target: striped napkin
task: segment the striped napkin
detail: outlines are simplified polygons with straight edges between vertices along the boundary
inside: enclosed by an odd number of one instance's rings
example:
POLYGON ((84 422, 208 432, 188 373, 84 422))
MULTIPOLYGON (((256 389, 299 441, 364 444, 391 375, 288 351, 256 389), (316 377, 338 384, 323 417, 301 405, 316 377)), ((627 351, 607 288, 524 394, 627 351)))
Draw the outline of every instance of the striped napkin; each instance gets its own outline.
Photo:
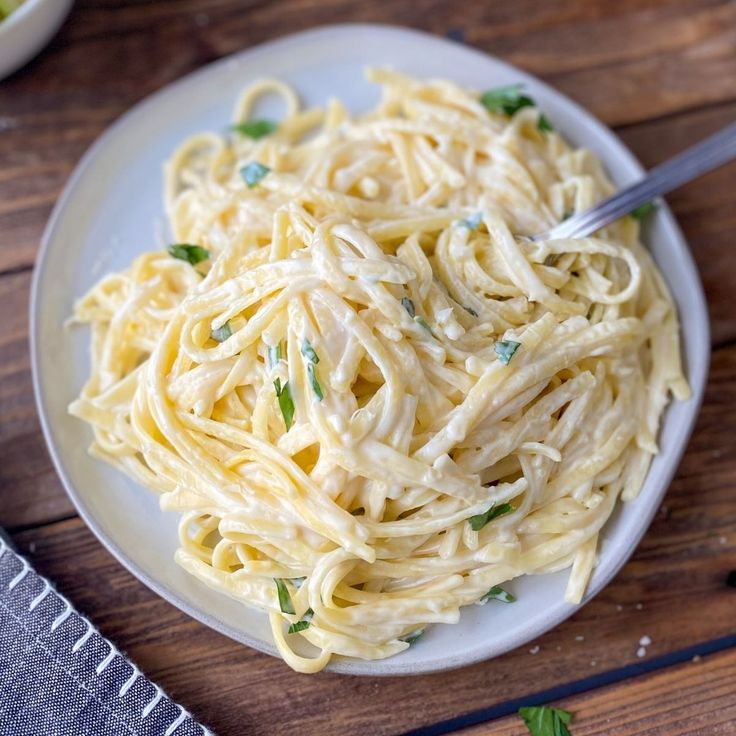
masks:
POLYGON ((0 532, 0 733, 6 736, 212 736, 211 732, 193 719, 189 713, 166 696, 159 687, 150 681, 57 592, 46 579, 38 575, 25 559, 15 553, 0 532))

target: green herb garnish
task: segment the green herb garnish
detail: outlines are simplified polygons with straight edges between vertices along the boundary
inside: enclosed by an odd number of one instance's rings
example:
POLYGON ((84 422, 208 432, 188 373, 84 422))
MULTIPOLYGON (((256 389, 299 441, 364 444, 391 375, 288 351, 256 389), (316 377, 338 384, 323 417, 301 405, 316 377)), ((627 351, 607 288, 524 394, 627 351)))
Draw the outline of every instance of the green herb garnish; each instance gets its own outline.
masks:
POLYGON ((175 258, 189 262, 193 266, 210 258, 210 252, 201 246, 188 244, 173 244, 168 247, 168 253, 175 258))
POLYGON ((271 134, 278 128, 278 124, 273 121, 265 119, 256 119, 235 124, 230 127, 231 130, 249 138, 256 140, 271 134))
POLYGON ((510 340, 502 340, 495 343, 494 349, 501 363, 508 365, 510 361, 522 343, 510 340))
POLYGON ((320 360, 308 339, 304 338, 301 348, 301 352, 303 356, 307 358, 310 362, 314 364, 318 364, 320 360))
POLYGON ((240 170, 240 174, 247 186, 251 189, 258 185, 261 180, 272 170, 268 167, 256 161, 253 161, 244 166, 240 170))
POLYGON ((509 503, 504 503, 498 506, 492 504, 491 506, 486 512, 469 517, 468 520, 473 531, 478 531, 488 524, 491 521, 514 510, 514 507, 509 503))
POLYGON ((655 211, 657 208, 656 204, 650 201, 643 204, 631 211, 630 215, 634 218, 638 220, 643 219, 647 215, 655 211))
POLYGON ((229 321, 227 321, 220 327, 216 329, 211 331, 211 337, 218 342, 222 343, 230 337, 232 336, 232 332, 229 321))
POLYGON ((481 223, 482 221, 482 212, 477 212, 472 215, 466 219, 460 220, 458 224, 472 231, 476 231, 481 223))
POLYGON ((315 373, 315 366, 320 361, 319 357, 308 339, 304 338, 301 348, 301 353, 308 360, 307 369, 308 377, 313 391, 320 401, 323 401, 324 395, 315 373))
POLYGON ((563 221, 564 221, 570 218, 574 213, 574 209, 565 209, 563 213, 562 220, 563 221))
POLYGON ((417 315, 414 303, 409 297, 404 297, 400 300, 402 305, 413 320, 422 327, 433 337, 437 339, 435 334, 432 329, 423 317, 417 315))
POLYGON ((285 582, 282 578, 273 578, 277 588, 280 610, 284 613, 294 615, 295 611, 291 597, 285 582))
POLYGON ((518 712, 525 724, 531 736, 572 736, 567 726, 572 719, 572 714, 567 711, 549 706, 530 706, 520 708, 518 712))
POLYGON ((534 106, 535 104, 532 98, 522 93, 522 84, 516 84, 488 90, 481 96, 480 100, 489 112, 511 116, 523 107, 534 106))
POLYGON ((281 410, 287 432, 292 427, 295 410, 288 380, 282 387, 280 379, 277 377, 274 381, 274 385, 279 406, 281 410))
POLYGON ((315 373, 314 363, 309 362, 307 366, 307 371, 309 380, 313 391, 319 400, 322 401, 324 397, 324 395, 315 373))
POLYGON ((415 316, 414 321, 426 330, 430 335, 436 339, 436 336, 432 329, 423 317, 419 316, 415 316))
POLYGON ((480 599, 481 601, 496 600, 506 603, 512 603, 517 600, 517 598, 500 586, 494 586, 480 599))
POLYGON ((274 369, 282 359, 282 354, 281 343, 279 343, 275 346, 268 346, 268 360, 269 368, 274 369))
POLYGON ((465 311, 469 313, 472 316, 477 318, 479 316, 477 312, 473 309, 471 307, 465 306, 464 307, 465 311))
POLYGON ((554 127, 550 121, 544 113, 541 113, 539 117, 537 126, 540 131, 545 132, 554 132, 554 127))
POLYGON ((304 614, 302 619, 290 625, 287 632, 289 634, 297 633, 306 629, 310 626, 314 613, 312 609, 308 608, 304 614))
POLYGON ((424 631, 425 630, 421 629, 407 635, 407 636, 400 638, 400 642, 401 641, 408 643, 410 647, 423 635, 424 631))

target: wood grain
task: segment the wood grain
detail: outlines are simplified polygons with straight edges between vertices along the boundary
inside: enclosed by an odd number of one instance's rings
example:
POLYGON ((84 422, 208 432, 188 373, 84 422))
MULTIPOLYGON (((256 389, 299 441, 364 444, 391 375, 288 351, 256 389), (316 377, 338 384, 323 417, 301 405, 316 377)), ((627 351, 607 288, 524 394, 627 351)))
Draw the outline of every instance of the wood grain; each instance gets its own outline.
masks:
POLYGON ((654 656, 735 633, 736 590, 726 585, 726 576, 736 561, 736 515, 732 487, 736 465, 736 345, 715 352, 706 401, 692 442, 662 509, 635 554, 613 583, 574 617, 540 639, 503 657, 458 671, 411 678, 355 678, 324 673, 312 677, 296 675, 280 662, 233 643, 185 616, 148 591, 112 559, 77 518, 20 532, 14 536, 22 552, 28 552, 40 571, 48 576, 149 674, 221 734, 240 734, 238 723, 249 722, 252 734, 285 734, 298 727, 325 736, 344 733, 390 735, 510 699, 636 662, 639 637, 646 634, 653 639, 647 654, 654 656), (279 682, 279 688, 266 687, 266 682, 279 682))
POLYGON ((73 508, 53 468, 44 443, 36 413, 32 387, 28 346, 28 314, 27 305, 30 286, 30 271, 0 276, 0 354, 2 358, 0 362, 0 489, 2 496, 0 507, 0 525, 10 529, 51 521, 73 514, 73 508))
MULTIPOLYGON (((736 726, 736 649, 661 671, 561 701, 553 705, 571 711, 574 716, 570 727, 574 736, 688 736, 733 736, 736 726)), ((518 736, 525 731, 518 716, 511 716, 457 732, 457 736, 518 736)))
MULTIPOLYGON (((326 23, 356 21, 400 23, 440 34, 463 32, 466 42, 527 69, 555 85, 613 126, 645 165, 650 167, 736 118, 736 4, 723 0, 563 0, 468 3, 434 0, 357 3, 344 0, 77 0, 72 15, 49 48, 27 67, 0 84, 0 366, 0 525, 12 528, 19 548, 149 674, 222 736, 249 734, 396 734, 636 662, 639 636, 650 635, 649 658, 736 632, 736 591, 725 585, 726 572, 736 567, 736 507, 732 490, 736 476, 736 321, 732 304, 736 286, 732 244, 736 228, 736 166, 726 167, 676 192, 668 199, 694 251, 707 293, 716 350, 704 406, 689 448, 663 507, 634 556, 612 584, 570 620, 529 645, 490 662, 448 673, 403 679, 354 678, 323 673, 313 677, 298 676, 280 662, 228 640, 183 615, 149 591, 115 562, 74 514, 44 448, 33 401, 27 347, 27 304, 32 266, 45 221, 63 185, 84 151, 106 126, 142 97, 209 61, 283 34, 326 23)), ((736 715, 735 656, 733 651, 565 700, 576 715, 574 734, 726 734, 736 715)), ((516 718, 492 722, 468 734, 522 734, 524 729, 516 718)))

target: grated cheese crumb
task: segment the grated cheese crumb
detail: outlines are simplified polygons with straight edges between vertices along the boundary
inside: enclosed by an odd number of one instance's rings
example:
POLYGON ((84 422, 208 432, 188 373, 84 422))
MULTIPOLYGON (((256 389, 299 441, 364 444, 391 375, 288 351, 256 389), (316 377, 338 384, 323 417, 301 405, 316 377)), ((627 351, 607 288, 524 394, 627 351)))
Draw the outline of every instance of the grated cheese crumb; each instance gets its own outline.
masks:
POLYGON ((637 657, 641 658, 645 657, 647 652, 645 647, 644 646, 640 646, 637 651, 637 657))
POLYGON ((647 635, 645 635, 640 638, 639 642, 640 646, 644 647, 649 646, 652 642, 651 638, 647 635))

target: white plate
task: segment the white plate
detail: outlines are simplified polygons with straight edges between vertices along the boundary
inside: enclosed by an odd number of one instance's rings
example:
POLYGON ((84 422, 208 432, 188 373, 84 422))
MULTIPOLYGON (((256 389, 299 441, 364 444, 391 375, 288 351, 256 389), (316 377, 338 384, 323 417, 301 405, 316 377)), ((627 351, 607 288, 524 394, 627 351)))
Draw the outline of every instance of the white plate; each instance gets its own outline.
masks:
MULTIPOLYGON (((164 221, 162 201, 162 163, 184 137, 204 129, 221 130, 228 120, 239 89, 262 76, 275 76, 293 84, 308 105, 323 104, 330 96, 339 95, 354 112, 364 110, 377 102, 377 91, 362 80, 364 65, 388 65, 420 77, 446 77, 478 89, 522 81, 558 128, 575 144, 587 146, 602 158, 614 180, 621 186, 641 176, 641 166, 609 130, 571 101, 531 76, 477 51, 423 33, 385 26, 341 25, 307 31, 257 47, 207 67, 167 87, 134 108, 109 129, 84 157, 59 200, 46 230, 33 285, 31 315, 32 356, 37 403, 49 448, 62 480, 77 509, 104 545, 140 580, 183 611, 235 639, 270 654, 276 653, 265 616, 214 592, 184 572, 174 563, 177 516, 160 512, 156 496, 85 453, 91 435, 87 426, 67 415, 66 405, 76 396, 88 373, 88 331, 61 329, 75 302, 104 272, 127 267, 135 255, 156 246, 155 225, 164 221)), ((619 507, 605 528, 600 560, 585 600, 599 592, 632 553, 659 506, 687 442, 702 395, 708 367, 709 333, 702 288, 684 239, 666 207, 661 207, 647 230, 647 240, 676 298, 683 325, 684 351, 694 398, 668 408, 661 437, 661 453, 655 460, 639 499, 619 507)), ((461 666, 498 655, 533 639, 571 615, 577 609, 562 600, 567 573, 524 578, 511 584, 519 600, 512 606, 467 607, 459 624, 431 626, 419 645, 395 657, 382 661, 337 660, 330 669, 353 674, 388 675, 428 672, 461 666)))

